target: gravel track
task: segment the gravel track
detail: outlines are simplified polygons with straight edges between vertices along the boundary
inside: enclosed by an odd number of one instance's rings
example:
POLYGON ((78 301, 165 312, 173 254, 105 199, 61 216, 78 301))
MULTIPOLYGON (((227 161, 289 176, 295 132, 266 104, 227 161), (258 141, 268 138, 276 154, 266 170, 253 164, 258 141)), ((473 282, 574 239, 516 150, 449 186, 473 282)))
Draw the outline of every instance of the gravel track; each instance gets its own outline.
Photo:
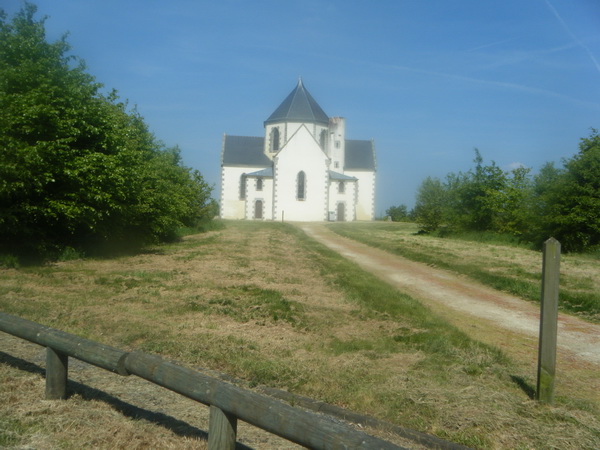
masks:
MULTIPOLYGON (((493 326, 537 338, 539 331, 539 305, 518 298, 484 286, 476 282, 447 271, 434 268, 422 263, 413 262, 409 260, 338 235, 328 229, 325 224, 316 223, 296 224, 309 236, 358 264, 364 269, 376 275, 402 290, 428 303, 434 302, 457 311, 466 316, 484 319, 493 326)), ((589 363, 600 365, 600 326, 565 314, 559 314, 558 325, 558 347, 589 363)))

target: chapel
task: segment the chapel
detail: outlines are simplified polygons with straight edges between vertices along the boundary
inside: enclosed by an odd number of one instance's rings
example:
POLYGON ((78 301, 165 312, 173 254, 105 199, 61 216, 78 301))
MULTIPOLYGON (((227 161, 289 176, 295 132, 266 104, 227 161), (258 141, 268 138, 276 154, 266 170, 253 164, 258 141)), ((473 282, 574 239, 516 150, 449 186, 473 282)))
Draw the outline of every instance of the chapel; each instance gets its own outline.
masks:
POLYGON ((224 134, 222 143, 220 217, 228 219, 299 221, 340 221, 373 220, 375 212, 376 159, 373 140, 349 140, 345 138, 345 119, 341 117, 329 117, 310 94, 300 78, 296 87, 264 122, 265 136, 257 137, 228 135, 224 134))

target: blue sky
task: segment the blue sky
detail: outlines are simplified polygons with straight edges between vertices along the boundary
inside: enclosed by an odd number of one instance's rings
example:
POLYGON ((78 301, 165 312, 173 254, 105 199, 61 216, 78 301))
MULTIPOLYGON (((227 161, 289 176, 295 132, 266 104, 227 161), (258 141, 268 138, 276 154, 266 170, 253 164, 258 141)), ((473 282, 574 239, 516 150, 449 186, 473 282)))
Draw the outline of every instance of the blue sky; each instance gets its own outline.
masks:
MULTIPOLYGON (((295 86, 299 78, 329 116, 345 116, 348 139, 375 139, 378 167, 377 216, 393 205, 406 204, 412 208, 418 186, 426 176, 444 177, 448 173, 471 169, 476 147, 486 162, 494 161, 505 171, 520 164, 537 171, 547 160, 559 163, 577 152, 580 138, 588 136, 592 127, 600 129, 600 2, 596 0, 332 0, 328 1, 238 0, 201 1, 189 0, 38 0, 39 14, 49 16, 46 23, 48 40, 54 41, 67 31, 73 54, 85 60, 90 73, 109 90, 113 88, 139 110, 156 136, 170 146, 179 144, 185 164, 201 171, 218 196, 222 134, 262 136, 264 121, 295 86)), ((11 16, 22 4, 20 0, 0 0, 0 6, 11 16)))

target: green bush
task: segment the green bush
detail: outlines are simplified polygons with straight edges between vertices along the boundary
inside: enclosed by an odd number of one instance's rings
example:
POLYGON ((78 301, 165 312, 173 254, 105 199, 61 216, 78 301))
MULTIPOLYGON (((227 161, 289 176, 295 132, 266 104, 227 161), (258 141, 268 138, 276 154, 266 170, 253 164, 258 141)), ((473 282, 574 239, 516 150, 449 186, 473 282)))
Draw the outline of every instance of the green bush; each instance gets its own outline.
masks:
POLYGON ((112 246, 136 246, 176 238, 178 228, 198 226, 212 211, 210 196, 211 190, 200 173, 183 166, 178 148, 167 148, 151 134, 139 113, 120 101, 115 92, 105 95, 101 91, 102 86, 86 72, 83 62, 68 54, 69 46, 64 38, 52 44, 46 41, 44 20, 35 20, 36 6, 26 3, 10 22, 0 13, 0 167, 0 240, 6 253, 54 259, 68 250, 92 251, 112 246))

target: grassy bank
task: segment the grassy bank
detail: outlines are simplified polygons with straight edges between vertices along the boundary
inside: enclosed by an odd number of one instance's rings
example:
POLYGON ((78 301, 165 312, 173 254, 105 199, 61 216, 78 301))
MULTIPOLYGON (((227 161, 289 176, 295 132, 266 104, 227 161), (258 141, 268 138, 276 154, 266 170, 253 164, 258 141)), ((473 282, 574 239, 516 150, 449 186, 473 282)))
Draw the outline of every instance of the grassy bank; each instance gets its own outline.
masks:
MULTIPOLYGON (((478 240, 477 235, 464 236, 469 239, 451 239, 416 234, 418 227, 411 223, 376 222, 372 223, 334 224, 329 227, 339 234, 402 256, 412 260, 422 262, 463 274, 484 284, 531 301, 539 301, 541 281, 541 253, 524 247, 486 240, 478 240)), ((577 254, 566 254, 561 256, 560 295, 560 309, 600 324, 600 259, 596 256, 577 254)))
MULTIPOLYGON (((557 398, 555 407, 543 407, 528 397, 534 381, 530 368, 510 360, 498 350, 473 340, 432 313, 415 300, 399 292, 309 238, 294 227, 278 223, 231 222, 222 230, 187 237, 181 242, 154 248, 142 254, 114 259, 69 261, 42 267, 0 270, 0 310, 121 348, 154 352, 190 365, 215 369, 246 381, 248 387, 263 384, 305 395, 477 448, 545 448, 564 441, 563 448, 592 448, 600 446, 600 406, 577 381, 557 398)), ((21 424, 10 436, 14 445, 27 445, 42 424, 20 416, 10 408, 0 406, 0 414, 6 424, 21 424)), ((0 387, 0 405, 12 395, 11 376, 0 387)))

